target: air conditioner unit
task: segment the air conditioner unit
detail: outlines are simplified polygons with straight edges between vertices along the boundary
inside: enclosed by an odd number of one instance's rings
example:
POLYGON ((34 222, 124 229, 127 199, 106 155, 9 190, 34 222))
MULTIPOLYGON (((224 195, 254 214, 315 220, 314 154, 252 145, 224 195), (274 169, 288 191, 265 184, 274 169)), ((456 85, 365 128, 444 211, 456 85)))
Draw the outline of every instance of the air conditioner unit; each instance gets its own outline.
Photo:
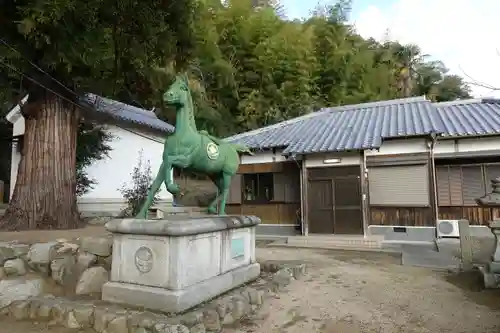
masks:
POLYGON ((437 227, 436 229, 438 238, 459 238, 459 225, 458 220, 437 220, 437 227))

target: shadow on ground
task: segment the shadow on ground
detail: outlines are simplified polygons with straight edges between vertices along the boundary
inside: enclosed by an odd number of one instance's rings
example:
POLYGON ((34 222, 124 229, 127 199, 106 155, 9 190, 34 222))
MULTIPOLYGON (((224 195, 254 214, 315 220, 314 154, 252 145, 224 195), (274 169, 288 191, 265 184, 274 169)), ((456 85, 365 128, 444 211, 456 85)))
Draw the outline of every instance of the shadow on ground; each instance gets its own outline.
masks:
POLYGON ((480 305, 486 306, 494 310, 500 310, 500 289, 485 289, 483 279, 480 272, 477 270, 457 273, 445 273, 444 279, 451 284, 461 289, 466 296, 473 302, 480 305))

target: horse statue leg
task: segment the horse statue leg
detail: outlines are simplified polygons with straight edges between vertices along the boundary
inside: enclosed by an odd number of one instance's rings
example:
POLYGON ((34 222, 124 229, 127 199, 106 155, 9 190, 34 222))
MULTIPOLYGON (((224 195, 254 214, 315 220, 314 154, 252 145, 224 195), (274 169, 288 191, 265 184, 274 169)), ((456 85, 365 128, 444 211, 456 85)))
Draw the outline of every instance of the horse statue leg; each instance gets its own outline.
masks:
POLYGON ((217 214, 217 203, 219 199, 221 196, 223 190, 222 181, 222 176, 216 175, 208 175, 211 180, 216 186, 218 191, 216 196, 209 204, 207 208, 207 212, 210 214, 217 214))
POLYGON ((150 189, 149 189, 147 198, 142 207, 140 211, 136 217, 138 219, 147 219, 147 217, 148 211, 153 202, 155 196, 164 180, 165 173, 164 170, 165 168, 164 163, 162 163, 155 179, 150 189))
POLYGON ((233 174, 225 173, 223 171, 221 179, 222 190, 221 193, 222 197, 220 205, 219 215, 226 215, 225 210, 226 203, 232 178, 233 174))

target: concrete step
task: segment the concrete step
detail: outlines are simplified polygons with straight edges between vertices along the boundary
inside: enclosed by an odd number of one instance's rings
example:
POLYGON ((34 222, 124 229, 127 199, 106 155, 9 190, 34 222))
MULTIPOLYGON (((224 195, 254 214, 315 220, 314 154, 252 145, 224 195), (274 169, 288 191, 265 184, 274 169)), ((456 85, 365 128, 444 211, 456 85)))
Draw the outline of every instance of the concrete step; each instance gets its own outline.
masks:
POLYGON ((301 247, 335 249, 354 249, 359 250, 363 249, 374 250, 381 250, 382 237, 373 237, 353 236, 322 235, 321 235, 314 235, 310 236, 298 236, 288 237, 286 244, 289 246, 301 247))

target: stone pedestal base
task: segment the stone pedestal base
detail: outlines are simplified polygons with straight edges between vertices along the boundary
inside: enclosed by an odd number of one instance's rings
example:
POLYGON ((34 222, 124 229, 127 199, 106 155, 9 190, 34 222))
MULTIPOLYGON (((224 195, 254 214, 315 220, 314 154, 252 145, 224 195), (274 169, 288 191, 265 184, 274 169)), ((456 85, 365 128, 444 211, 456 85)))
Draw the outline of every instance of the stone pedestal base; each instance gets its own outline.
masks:
POLYGON ((113 233, 113 242, 112 265, 110 280, 102 289, 102 300, 177 314, 258 277, 260 273, 260 266, 255 259, 255 228, 260 221, 257 217, 247 216, 216 216, 195 218, 189 216, 155 220, 142 220, 128 219, 109 221, 105 227, 113 233))
POLYGON ((500 274, 492 272, 489 266, 482 266, 478 268, 483 276, 484 284, 484 285, 486 289, 499 289, 500 287, 500 274))
POLYGON ((181 290, 172 290, 161 288, 117 282, 109 282, 104 285, 102 291, 102 299, 110 302, 122 304, 130 304, 152 310, 175 313, 182 312, 199 304, 215 297, 225 292, 257 278, 260 273, 260 266, 257 262, 252 264, 235 269, 224 274, 216 276, 181 290))

